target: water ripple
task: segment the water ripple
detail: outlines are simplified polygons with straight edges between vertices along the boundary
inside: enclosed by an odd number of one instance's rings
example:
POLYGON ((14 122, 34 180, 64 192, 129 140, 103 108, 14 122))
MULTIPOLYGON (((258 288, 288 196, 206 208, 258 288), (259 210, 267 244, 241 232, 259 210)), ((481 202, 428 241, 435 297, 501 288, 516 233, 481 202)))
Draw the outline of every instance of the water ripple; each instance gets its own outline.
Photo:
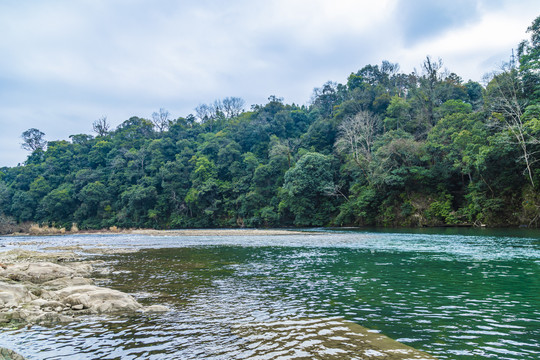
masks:
MULTIPOLYGON (((540 357, 540 269, 540 244, 536 238, 470 235, 398 234, 372 232, 315 235, 238 238, 234 237, 150 237, 127 235, 52 237, 46 240, 49 246, 66 244, 90 247, 112 240, 119 247, 156 248, 133 254, 101 256, 115 270, 99 281, 117 289, 130 292, 143 304, 163 303, 174 309, 171 313, 160 315, 137 314, 123 317, 91 317, 60 327, 39 327, 3 330, 0 345, 16 350, 30 359, 181 359, 375 358, 389 349, 383 347, 375 349, 360 348, 357 334, 384 334, 444 359, 536 359, 540 357), (351 329, 355 322, 373 330, 351 329)), ((8 238, 10 243, 28 240, 8 238)))

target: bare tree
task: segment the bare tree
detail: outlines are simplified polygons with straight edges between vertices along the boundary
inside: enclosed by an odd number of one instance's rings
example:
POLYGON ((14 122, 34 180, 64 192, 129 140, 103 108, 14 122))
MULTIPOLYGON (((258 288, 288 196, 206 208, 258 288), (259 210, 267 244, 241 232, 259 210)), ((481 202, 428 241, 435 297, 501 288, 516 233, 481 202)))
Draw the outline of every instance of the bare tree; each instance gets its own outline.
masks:
POLYGON ((160 108, 159 113, 155 111, 152 115, 152 121, 154 125, 158 130, 160 132, 162 132, 168 130, 171 123, 171 121, 169 118, 170 114, 169 111, 165 110, 164 108, 160 108))
POLYGON ((358 166, 366 170, 368 165, 372 160, 372 149, 377 131, 380 127, 380 118, 368 111, 361 111, 354 116, 346 118, 338 127, 338 137, 335 146, 336 150, 341 154, 351 158, 358 166))
POLYGON ((422 105, 426 118, 427 124, 434 127, 435 123, 434 109, 437 105, 437 94, 436 90, 437 84, 443 79, 443 63, 441 59, 434 60, 428 55, 422 64, 422 71, 423 75, 419 77, 420 87, 421 90, 417 94, 419 100, 422 105))
POLYGON ((539 145, 539 140, 529 134, 523 119, 523 111, 526 106, 526 101, 524 97, 521 93, 521 85, 518 72, 513 68, 509 68, 499 74, 493 76, 488 86, 488 93, 489 105, 491 106, 493 118, 503 125, 503 126, 512 136, 515 140, 515 144, 520 148, 521 157, 525 163, 525 168, 524 172, 527 173, 530 182, 533 187, 535 186, 533 175, 532 164, 537 161, 535 157, 535 153, 531 149, 532 145, 539 145))
POLYGON ((209 121, 214 120, 220 115, 222 106, 221 101, 215 99, 214 103, 208 104, 201 104, 195 108, 196 115, 202 123, 209 121))
POLYGON ((222 100, 216 100, 210 104, 200 104, 195 108, 196 116, 201 122, 206 122, 218 119, 219 118, 227 118, 229 119, 239 115, 244 111, 245 101, 238 97, 228 97, 222 100))
POLYGON ((39 149, 43 151, 46 146, 47 142, 44 138, 45 134, 36 128, 32 128, 27 130, 22 133, 21 138, 23 139, 23 143, 21 143, 22 148, 26 150, 34 152, 34 151, 39 149))
POLYGON ((232 118, 241 114, 243 111, 245 105, 245 101, 242 99, 238 97, 226 97, 222 102, 222 110, 226 118, 232 118))
POLYGON ((212 111, 211 107, 207 104, 199 104, 195 109, 196 117, 202 122, 204 122, 209 119, 212 115, 212 111))
POLYGON ((94 132, 99 136, 106 136, 109 132, 110 128, 110 124, 108 123, 107 118, 106 116, 102 116, 102 117, 93 122, 92 127, 94 132))
POLYGON ((209 128, 211 132, 213 129, 214 123, 220 113, 220 103, 217 99, 213 104, 201 104, 195 108, 196 115, 200 122, 206 124, 209 128))

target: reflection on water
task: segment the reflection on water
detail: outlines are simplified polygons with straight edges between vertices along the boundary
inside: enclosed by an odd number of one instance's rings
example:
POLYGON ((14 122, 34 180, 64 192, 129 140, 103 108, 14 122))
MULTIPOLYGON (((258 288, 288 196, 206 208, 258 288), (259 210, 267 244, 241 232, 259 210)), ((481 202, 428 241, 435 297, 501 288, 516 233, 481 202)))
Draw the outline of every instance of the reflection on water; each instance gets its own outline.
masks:
MULTIPOLYGON (((390 233, 351 233, 319 235, 239 238, 231 237, 192 237, 188 238, 121 236, 111 237, 118 246, 155 247, 135 253, 102 257, 116 270, 105 280, 108 286, 132 293, 145 305, 163 303, 174 309, 168 314, 136 314, 128 317, 92 318, 66 326, 3 330, 0 343, 34 359, 231 359, 317 358, 326 359, 376 358, 393 359, 381 355, 396 343, 386 342, 369 352, 362 346, 361 335, 371 334, 351 323, 362 325, 442 359, 538 359, 540 355, 540 249, 537 238, 475 235, 390 233)), ((79 244, 91 246, 112 241, 109 235, 47 238, 48 245, 79 244)), ((402 348, 386 355, 399 356, 402 348)))

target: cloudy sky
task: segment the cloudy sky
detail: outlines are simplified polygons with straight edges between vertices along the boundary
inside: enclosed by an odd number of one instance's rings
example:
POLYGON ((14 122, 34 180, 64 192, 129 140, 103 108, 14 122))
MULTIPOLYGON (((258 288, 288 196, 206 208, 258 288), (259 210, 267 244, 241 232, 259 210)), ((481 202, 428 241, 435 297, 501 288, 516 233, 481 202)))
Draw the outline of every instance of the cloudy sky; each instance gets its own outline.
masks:
POLYGON ((167 109, 174 118, 193 113, 196 106, 229 96, 243 97, 248 105, 265 103, 270 95, 282 96, 287 103, 307 104, 314 89, 329 80, 344 83, 348 75, 368 64, 380 64, 383 59, 399 63, 402 72, 408 73, 419 67, 426 55, 442 59, 446 68, 467 80, 481 81, 483 73, 495 70, 510 57, 511 51, 522 40, 527 38, 526 29, 540 13, 540 2, 536 0, 321 0, 77 0, 1 0, 0 6, 0 166, 14 166, 25 161, 27 154, 20 146, 20 134, 28 128, 37 128, 46 133, 47 140, 68 139, 70 134, 91 133, 92 121, 104 116, 115 126, 134 115, 148 118, 161 107, 167 109))

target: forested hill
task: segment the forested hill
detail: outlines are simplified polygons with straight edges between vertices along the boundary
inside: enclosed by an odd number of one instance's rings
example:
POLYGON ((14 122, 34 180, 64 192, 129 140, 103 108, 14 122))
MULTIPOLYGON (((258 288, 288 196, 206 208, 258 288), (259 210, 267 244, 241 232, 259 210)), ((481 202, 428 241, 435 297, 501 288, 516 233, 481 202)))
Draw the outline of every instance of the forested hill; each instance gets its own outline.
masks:
POLYGON ((328 83, 316 89, 309 107, 284 104, 281 98, 271 96, 266 104, 256 105, 246 112, 240 99, 229 98, 196 108, 197 115, 172 119, 164 109, 149 120, 133 116, 112 131, 105 117, 94 122, 95 135, 72 135, 70 141, 44 141, 42 133, 34 128, 23 135, 24 146, 32 152, 23 166, 0 169, 0 217, 3 224, 28 221, 70 227, 73 222, 83 229, 105 228, 110 226, 156 228, 219 227, 348 226, 352 225, 413 226, 452 224, 485 224, 489 226, 537 225, 540 205, 540 81, 540 17, 528 28, 531 38, 518 46, 517 61, 491 77, 486 87, 472 81, 464 82, 457 74, 445 72, 441 63, 427 57, 418 73, 402 74, 397 64, 368 65, 350 75, 344 84, 328 83))

